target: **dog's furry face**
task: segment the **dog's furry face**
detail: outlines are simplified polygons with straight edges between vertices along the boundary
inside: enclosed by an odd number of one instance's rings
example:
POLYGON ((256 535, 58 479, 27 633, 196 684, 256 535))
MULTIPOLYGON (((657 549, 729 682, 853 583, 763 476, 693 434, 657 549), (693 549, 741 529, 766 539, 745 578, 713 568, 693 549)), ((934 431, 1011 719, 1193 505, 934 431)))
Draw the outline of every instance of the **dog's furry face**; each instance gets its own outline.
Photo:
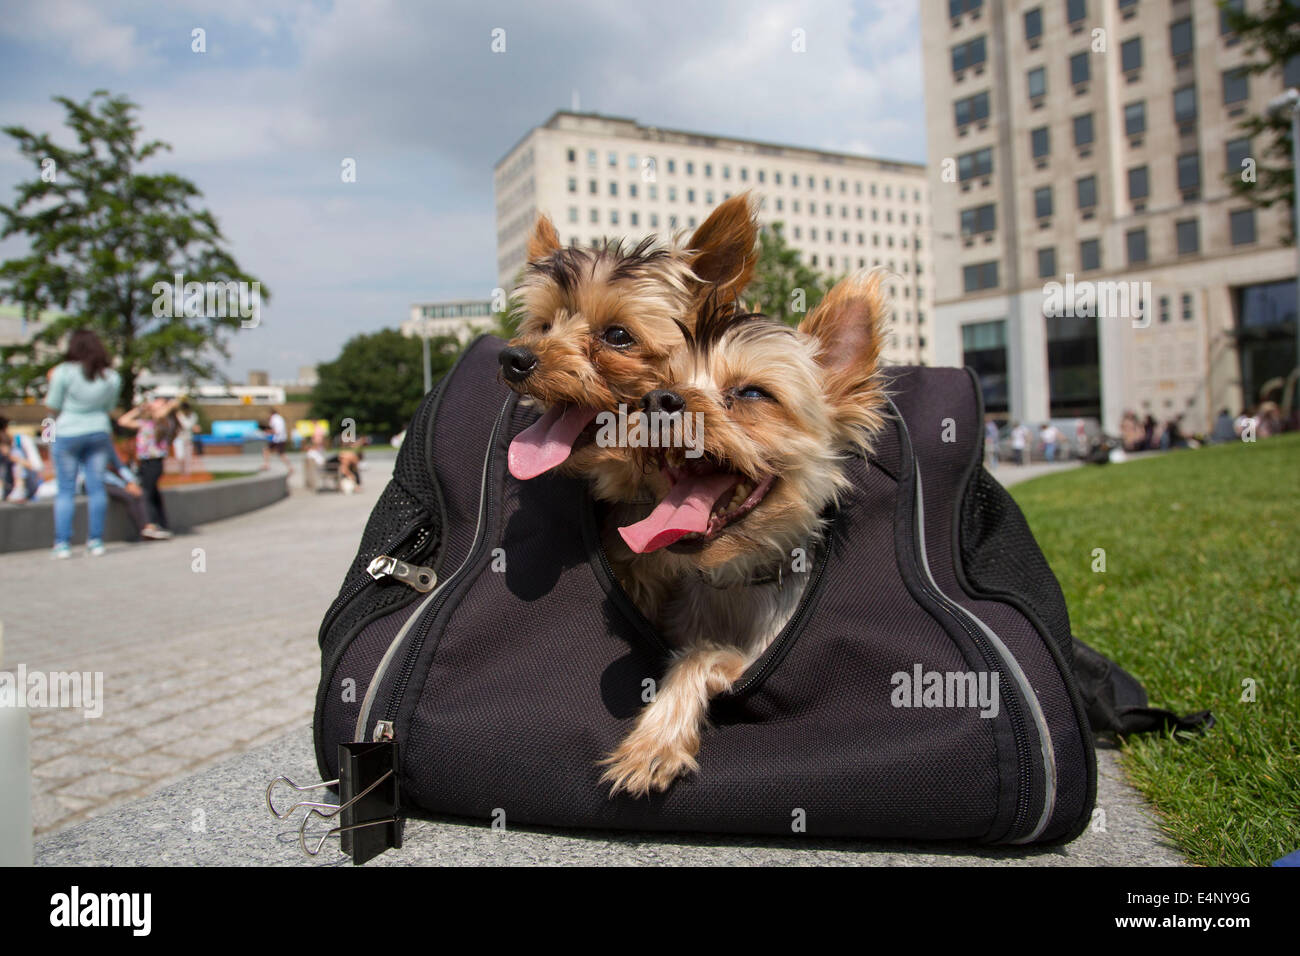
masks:
POLYGON ((716 210, 685 245, 660 245, 650 238, 631 248, 613 242, 596 249, 561 247, 552 223, 540 217, 528 247, 529 262, 517 294, 526 313, 517 334, 501 353, 503 374, 509 387, 531 398, 546 411, 536 431, 512 448, 512 473, 525 479, 552 468, 591 479, 598 499, 629 501, 639 492, 643 476, 628 449, 598 446, 593 440, 597 413, 637 409, 642 396, 667 380, 670 357, 684 345, 682 329, 705 294, 734 300, 752 276, 757 225, 748 195, 731 199, 716 210))
POLYGON ((843 279, 796 330, 769 319, 712 304, 702 312, 671 363, 672 387, 646 398, 647 411, 700 413, 704 455, 693 461, 677 451, 657 456, 648 481, 661 503, 647 520, 621 530, 630 548, 639 554, 667 547, 676 558, 668 564, 690 565, 726 580, 747 578, 758 569, 783 560, 792 548, 809 543, 820 530, 821 514, 844 487, 844 456, 865 451, 883 422, 884 394, 877 375, 885 312, 878 274, 843 279))

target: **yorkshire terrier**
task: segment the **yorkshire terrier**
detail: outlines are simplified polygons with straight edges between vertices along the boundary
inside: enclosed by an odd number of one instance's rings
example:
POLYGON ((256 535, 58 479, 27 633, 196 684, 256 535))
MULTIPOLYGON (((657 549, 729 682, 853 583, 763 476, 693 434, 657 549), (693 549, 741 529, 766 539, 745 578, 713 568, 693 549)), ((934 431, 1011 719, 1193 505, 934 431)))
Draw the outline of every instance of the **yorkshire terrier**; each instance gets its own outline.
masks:
POLYGON ((509 387, 534 401, 543 411, 542 417, 512 440, 507 458, 514 477, 527 480, 550 470, 589 479, 595 498, 608 502, 629 502, 643 493, 644 475, 636 458, 625 449, 596 442, 598 414, 638 410, 642 396, 666 382, 669 359, 683 345, 682 324, 695 314, 706 296, 732 302, 752 279, 758 228, 754 204, 748 192, 721 203, 686 242, 659 243, 652 236, 629 248, 619 242, 607 242, 600 248, 562 247, 551 219, 540 215, 528 243, 526 268, 517 293, 525 313, 517 334, 500 353, 502 376, 509 387))
POLYGON ((793 548, 818 548, 826 510, 847 488, 846 457, 866 454, 884 422, 886 399, 879 372, 886 311, 879 273, 855 275, 840 281, 796 329, 715 300, 704 305, 692 328, 683 329, 684 345, 670 355, 670 385, 646 393, 643 410, 665 417, 702 412, 704 455, 691 461, 675 451, 650 453, 660 467, 647 477, 659 503, 645 519, 618 530, 635 556, 623 573, 636 579, 634 593, 658 595, 660 606, 645 609, 675 651, 653 701, 642 710, 629 734, 606 760, 602 782, 637 797, 668 788, 675 779, 694 770, 711 699, 727 691, 761 655, 794 614, 807 582, 807 574, 784 573, 793 548))

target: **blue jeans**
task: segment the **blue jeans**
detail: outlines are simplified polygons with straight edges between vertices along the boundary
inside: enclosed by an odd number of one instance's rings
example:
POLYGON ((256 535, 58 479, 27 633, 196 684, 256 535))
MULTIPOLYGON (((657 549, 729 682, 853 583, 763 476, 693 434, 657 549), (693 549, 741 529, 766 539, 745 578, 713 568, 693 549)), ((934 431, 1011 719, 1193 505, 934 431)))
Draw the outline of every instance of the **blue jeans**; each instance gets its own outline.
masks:
POLYGON ((57 490, 54 509, 56 546, 70 544, 75 507, 76 480, 79 467, 83 469, 86 495, 88 499, 88 540, 102 540, 107 506, 107 498, 103 478, 112 449, 111 437, 107 431, 59 438, 53 443, 53 456, 56 468, 57 490))

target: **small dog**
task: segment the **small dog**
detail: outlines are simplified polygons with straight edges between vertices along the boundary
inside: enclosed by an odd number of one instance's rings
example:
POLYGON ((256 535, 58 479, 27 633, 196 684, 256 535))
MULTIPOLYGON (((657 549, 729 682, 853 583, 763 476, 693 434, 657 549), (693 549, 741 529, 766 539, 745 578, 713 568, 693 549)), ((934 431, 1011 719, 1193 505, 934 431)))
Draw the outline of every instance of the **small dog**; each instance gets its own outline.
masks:
POLYGON ((884 420, 885 396, 879 377, 879 356, 886 319, 879 273, 852 276, 838 283, 797 329, 714 301, 705 306, 672 363, 673 385, 645 395, 644 411, 664 415, 703 412, 703 456, 692 461, 676 453, 657 454, 660 469, 648 477, 660 502, 646 518, 619 531, 636 557, 624 571, 638 580, 634 593, 659 595, 661 606, 643 608, 675 650, 653 702, 643 709, 630 733, 604 762, 603 782, 637 797, 666 788, 678 777, 698 768, 696 758, 711 699, 728 690, 778 635, 793 614, 806 587, 806 576, 783 571, 792 549, 817 547, 825 511, 846 488, 845 456, 867 453, 884 420))
POLYGON ((638 460, 624 448, 599 446, 595 441, 597 414, 639 408, 641 397, 665 382, 670 356, 683 345, 681 323, 693 316, 704 298, 711 295, 724 302, 736 299, 753 276, 758 228, 755 205, 748 193, 723 201, 685 243, 658 244, 652 236, 629 249, 616 242, 598 248, 562 247, 552 222, 539 216, 528 245, 528 263, 517 293, 526 312, 517 334, 500 353, 502 375, 509 387, 537 402, 545 414, 513 440, 507 461, 514 477, 526 480, 558 467, 563 474, 588 478, 597 500, 627 503, 642 493, 644 478, 638 460))

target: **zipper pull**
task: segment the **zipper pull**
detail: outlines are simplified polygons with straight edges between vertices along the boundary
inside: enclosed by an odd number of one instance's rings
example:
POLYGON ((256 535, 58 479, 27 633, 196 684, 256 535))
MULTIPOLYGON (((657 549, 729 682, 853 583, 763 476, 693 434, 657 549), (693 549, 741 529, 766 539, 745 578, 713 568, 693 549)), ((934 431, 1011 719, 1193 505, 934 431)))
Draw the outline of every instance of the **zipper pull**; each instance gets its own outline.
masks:
POLYGON ((372 738, 374 742, 390 741, 394 739, 394 729, 392 721, 385 720, 381 720, 376 723, 372 738))
POLYGON ((368 572, 373 579, 378 580, 386 576, 392 577, 408 585, 422 594, 433 589, 438 581, 436 575, 430 567, 409 564, 389 555, 381 555, 372 560, 368 567, 368 572))

